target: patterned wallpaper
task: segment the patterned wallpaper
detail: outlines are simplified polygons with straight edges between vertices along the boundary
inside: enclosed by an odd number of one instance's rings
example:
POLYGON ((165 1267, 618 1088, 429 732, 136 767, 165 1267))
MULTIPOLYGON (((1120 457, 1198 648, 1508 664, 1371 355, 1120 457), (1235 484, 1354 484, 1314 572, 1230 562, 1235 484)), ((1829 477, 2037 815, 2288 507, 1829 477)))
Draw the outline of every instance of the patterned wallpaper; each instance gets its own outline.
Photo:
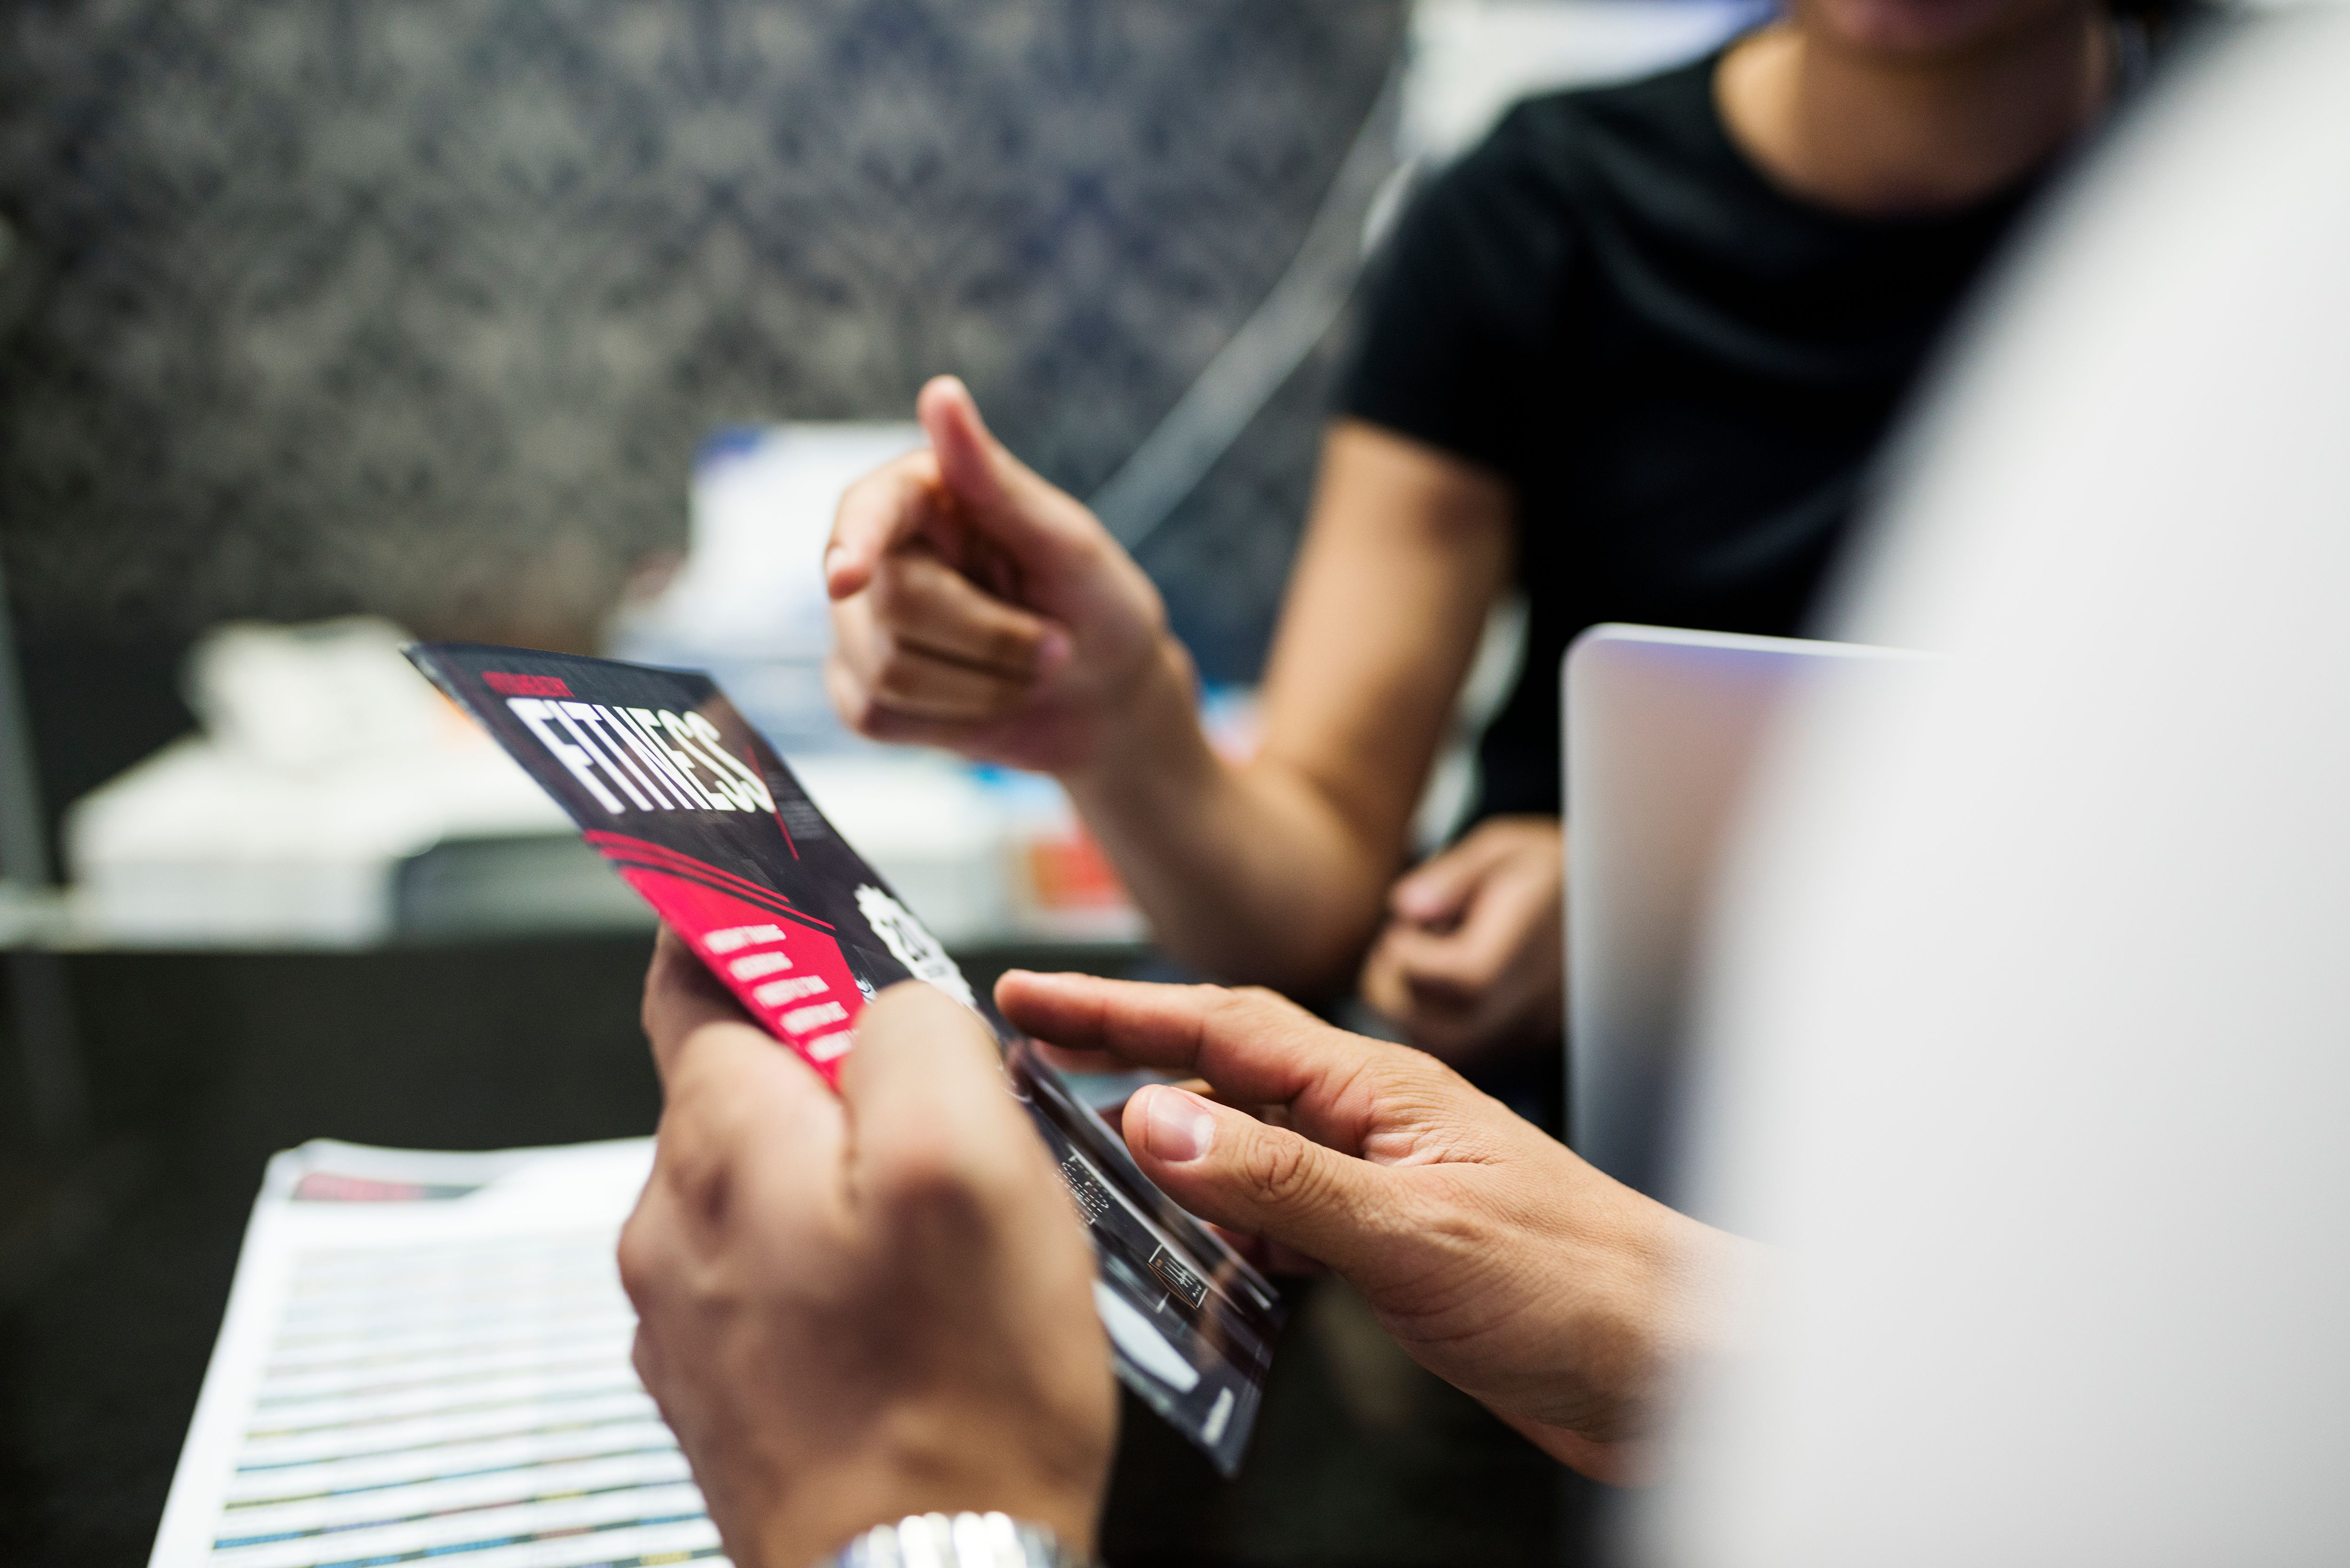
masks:
MULTIPOLYGON (((292 618, 376 608, 428 633, 577 643, 639 558, 681 541, 690 453, 714 424, 772 418, 901 417, 924 375, 965 374, 1016 448, 1080 493, 1110 472, 1282 271, 1381 79, 1402 26, 1401 0, 16 0, 0 21, 0 209, 20 241, 0 302, 0 537, 21 613, 37 635, 185 631, 233 614, 292 618)), ((1221 673, 1245 673, 1262 642, 1303 502, 1327 355, 1302 373, 1149 550, 1182 624, 1221 673)))

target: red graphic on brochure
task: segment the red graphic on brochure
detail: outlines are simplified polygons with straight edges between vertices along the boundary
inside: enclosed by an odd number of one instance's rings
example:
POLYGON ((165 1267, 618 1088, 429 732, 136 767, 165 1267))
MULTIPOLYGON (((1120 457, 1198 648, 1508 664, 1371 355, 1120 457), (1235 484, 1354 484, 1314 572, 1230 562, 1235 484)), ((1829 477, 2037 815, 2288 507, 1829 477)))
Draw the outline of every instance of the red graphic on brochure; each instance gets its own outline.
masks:
MULTIPOLYGON (((626 852, 599 843, 625 877, 660 915, 665 924, 684 938, 758 1021, 833 1081, 851 1044, 853 1021, 867 999, 836 940, 813 920, 712 886, 717 868, 665 867, 623 857, 626 852)), ((589 835, 591 841, 618 836, 589 835)))
POLYGON ((607 857, 765 1027, 835 1084, 864 1002, 888 984, 911 977, 937 984, 1006 1029, 972 992, 942 949, 858 854, 835 835, 785 766, 709 681, 697 674, 516 650, 446 645, 411 650, 419 667, 478 719, 575 818, 588 844, 607 857))

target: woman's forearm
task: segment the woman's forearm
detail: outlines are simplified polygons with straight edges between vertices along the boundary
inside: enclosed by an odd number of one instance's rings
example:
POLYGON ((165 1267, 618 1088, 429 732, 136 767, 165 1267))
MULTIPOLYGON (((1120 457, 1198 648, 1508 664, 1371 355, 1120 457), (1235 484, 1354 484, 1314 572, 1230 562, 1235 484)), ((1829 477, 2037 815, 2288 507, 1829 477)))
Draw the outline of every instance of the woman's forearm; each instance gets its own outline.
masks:
POLYGON ((1211 750, 1199 722, 1190 659, 1171 636, 1093 764, 1062 778, 1079 812, 1117 867, 1159 942, 1171 955, 1222 981, 1267 985, 1304 998, 1327 994, 1348 984, 1378 920, 1386 888, 1398 868, 1395 846, 1377 844, 1308 778, 1271 760, 1235 765, 1211 750))

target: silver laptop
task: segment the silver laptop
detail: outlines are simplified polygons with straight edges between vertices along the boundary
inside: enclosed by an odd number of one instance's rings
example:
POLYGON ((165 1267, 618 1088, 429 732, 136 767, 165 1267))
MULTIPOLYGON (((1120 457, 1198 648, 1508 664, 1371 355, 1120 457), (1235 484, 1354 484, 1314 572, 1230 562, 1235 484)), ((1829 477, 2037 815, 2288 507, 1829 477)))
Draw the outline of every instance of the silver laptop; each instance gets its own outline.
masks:
POLYGON ((1660 1195, 1685 1031, 1685 993, 1711 888, 1743 793, 1774 721, 1795 697, 1827 680, 1902 679, 1921 656, 1866 646, 1606 623, 1585 631, 1567 650, 1562 674, 1567 822, 1567 1125, 1569 1144, 1598 1168, 1643 1190, 1660 1195))

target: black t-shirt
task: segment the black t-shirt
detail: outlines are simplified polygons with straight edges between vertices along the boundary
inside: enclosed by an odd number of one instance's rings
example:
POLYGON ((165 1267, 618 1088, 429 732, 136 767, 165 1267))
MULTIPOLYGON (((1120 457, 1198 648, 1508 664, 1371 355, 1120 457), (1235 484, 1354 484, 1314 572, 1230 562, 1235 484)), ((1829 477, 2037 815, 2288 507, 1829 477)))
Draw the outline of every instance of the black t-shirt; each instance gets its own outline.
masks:
POLYGON ((2014 219, 2036 180, 1962 210, 1917 219, 1864 220, 1819 208, 1773 187, 1731 141, 1711 96, 1717 56, 1631 85, 1565 92, 1527 101, 1416 201, 1372 272, 1359 339, 1340 389, 1339 410, 1495 470, 1515 489, 1520 580, 1531 604, 1525 664, 1482 744, 1483 786, 1477 814, 1560 810, 1559 661, 1574 635, 1602 619, 1779 635, 1799 631, 1850 515, 1864 467, 1956 306, 2014 219))

